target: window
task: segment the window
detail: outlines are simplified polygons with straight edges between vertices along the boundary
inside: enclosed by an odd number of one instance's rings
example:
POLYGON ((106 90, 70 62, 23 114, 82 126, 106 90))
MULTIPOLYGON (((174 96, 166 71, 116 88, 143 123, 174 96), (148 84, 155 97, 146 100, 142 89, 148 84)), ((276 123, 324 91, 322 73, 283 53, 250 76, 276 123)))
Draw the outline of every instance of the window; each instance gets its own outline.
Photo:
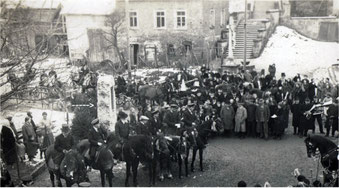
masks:
POLYGON ((210 22, 210 27, 212 30, 215 26, 215 10, 214 9, 210 9, 210 20, 209 18, 210 22))
POLYGON ((178 28, 186 28, 186 12, 184 11, 177 11, 176 16, 177 25, 175 26, 178 28))
POLYGON ((137 16, 137 12, 129 12, 130 22, 130 27, 138 27, 137 16))
POLYGON ((165 28, 165 12, 163 11, 157 11, 156 14, 156 28, 165 28))

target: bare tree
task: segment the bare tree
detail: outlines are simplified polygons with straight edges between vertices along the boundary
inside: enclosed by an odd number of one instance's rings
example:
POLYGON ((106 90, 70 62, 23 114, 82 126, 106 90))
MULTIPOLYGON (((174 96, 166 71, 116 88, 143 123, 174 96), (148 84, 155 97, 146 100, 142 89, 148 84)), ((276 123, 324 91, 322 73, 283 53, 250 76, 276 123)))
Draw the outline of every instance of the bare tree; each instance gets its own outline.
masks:
POLYGON ((4 87, 9 84, 11 85, 11 89, 6 91, 2 90, 0 97, 1 99, 1 107, 7 101, 20 92, 24 92, 27 91, 28 87, 32 80, 34 80, 38 72, 33 66, 38 63, 46 60, 56 47, 48 46, 48 42, 53 36, 55 28, 56 30, 55 20, 60 18, 53 18, 50 23, 46 23, 50 26, 50 32, 44 33, 44 37, 39 42, 35 41, 35 33, 40 30, 39 26, 34 19, 35 10, 25 7, 20 4, 10 5, 11 1, 6 1, 1 1, 0 30, 0 60, 1 64, 0 66, 1 70, 0 75, 0 87, 4 87))
MULTIPOLYGON (((122 69, 125 62, 124 58, 120 51, 121 49, 120 45, 118 44, 122 41, 118 41, 123 37, 123 35, 126 30, 124 23, 125 17, 125 13, 122 11, 114 11, 113 13, 108 16, 107 17, 105 22, 106 24, 109 28, 109 30, 103 31, 103 35, 107 45, 106 44, 106 49, 108 49, 113 48, 115 53, 118 57, 119 60, 118 65, 118 70, 122 69)), ((113 64, 113 68, 115 68, 113 64)))

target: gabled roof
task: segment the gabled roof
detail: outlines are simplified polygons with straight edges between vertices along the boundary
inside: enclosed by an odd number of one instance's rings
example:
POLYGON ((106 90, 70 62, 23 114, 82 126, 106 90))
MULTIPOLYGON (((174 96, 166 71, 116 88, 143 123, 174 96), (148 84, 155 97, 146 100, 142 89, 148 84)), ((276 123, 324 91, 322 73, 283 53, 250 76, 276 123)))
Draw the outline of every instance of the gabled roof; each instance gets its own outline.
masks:
POLYGON ((115 6, 115 0, 66 0, 62 2, 63 9, 62 7, 61 14, 68 15, 72 14, 79 15, 107 15, 111 14, 114 10, 115 6))

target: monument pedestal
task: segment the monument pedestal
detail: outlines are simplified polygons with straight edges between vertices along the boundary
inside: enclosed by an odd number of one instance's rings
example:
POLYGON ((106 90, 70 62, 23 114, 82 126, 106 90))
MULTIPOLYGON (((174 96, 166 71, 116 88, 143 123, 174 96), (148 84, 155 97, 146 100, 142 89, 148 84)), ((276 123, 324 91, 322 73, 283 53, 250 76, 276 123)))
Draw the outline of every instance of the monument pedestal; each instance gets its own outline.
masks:
POLYGON ((232 73, 238 73, 239 71, 240 64, 236 64, 233 59, 234 58, 229 58, 229 57, 225 60, 224 60, 222 65, 221 66, 222 72, 226 72, 225 71, 232 73))
POLYGON ((114 131, 115 127, 115 124, 117 120, 117 116, 115 91, 114 90, 114 78, 112 75, 102 74, 98 76, 97 89, 97 112, 99 121, 111 131, 114 131))

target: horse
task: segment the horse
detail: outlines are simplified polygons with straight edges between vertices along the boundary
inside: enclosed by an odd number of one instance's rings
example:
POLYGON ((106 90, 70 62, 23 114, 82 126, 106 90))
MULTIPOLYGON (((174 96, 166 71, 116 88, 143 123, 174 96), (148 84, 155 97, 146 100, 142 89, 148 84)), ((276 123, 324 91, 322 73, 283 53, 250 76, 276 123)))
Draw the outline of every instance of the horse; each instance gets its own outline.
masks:
POLYGON ((324 178, 324 182, 329 182, 329 185, 333 185, 338 188, 338 180, 337 178, 333 178, 331 174, 334 172, 337 176, 338 174, 338 158, 337 160, 338 153, 338 149, 337 145, 328 139, 324 137, 316 135, 312 136, 308 135, 308 136, 305 140, 306 147, 307 151, 307 157, 311 157, 316 155, 317 150, 319 150, 320 154, 320 161, 325 170, 324 178))
POLYGON ((158 85, 155 86, 151 85, 143 85, 145 86, 140 86, 138 90, 139 91, 138 95, 141 105, 146 104, 146 99, 150 100, 151 101, 156 101, 160 104, 164 99, 164 89, 162 86, 158 85))
MULTIPOLYGON (((186 159, 188 147, 188 143, 186 137, 179 136, 173 135, 168 135, 170 136, 165 136, 166 141, 167 139, 167 144, 170 151, 170 156, 176 160, 177 160, 179 168, 179 177, 181 180, 182 176, 182 160, 186 159)), ((170 179, 172 179, 171 166, 171 161, 169 160, 165 161, 160 161, 160 171, 165 171, 162 169, 167 168, 167 177, 170 179), (165 162, 165 166, 164 164, 165 162)))
MULTIPOLYGON (((192 127, 187 127, 189 128, 182 128, 180 136, 165 136, 168 141, 169 148, 170 150, 171 156, 177 160, 178 160, 179 172, 179 177, 181 180, 182 176, 182 160, 184 160, 185 168, 185 174, 187 178, 188 176, 188 160, 189 154, 191 149, 197 146, 196 138, 197 136, 197 131, 196 129, 192 127)), ((169 172, 172 166, 168 166, 169 172)))
POLYGON ((191 166, 191 172, 194 172, 194 164, 196 157, 197 151, 199 151, 200 167, 200 171, 204 172, 203 167, 203 149, 205 149, 206 148, 207 140, 210 134, 214 132, 219 132, 220 134, 219 129, 221 132, 223 125, 217 122, 219 120, 217 119, 212 119, 212 118, 203 122, 198 126, 197 127, 197 132, 198 132, 196 140, 197 145, 194 147, 193 148, 193 152, 191 166), (213 129, 211 128, 214 127, 213 129))
POLYGON ((159 162, 160 166, 160 171, 159 180, 162 181, 164 180, 164 175, 166 174, 169 179, 172 179, 173 177, 168 167, 168 164, 169 162, 170 164, 170 150, 168 145, 167 140, 163 135, 158 135, 155 140, 154 148, 155 158, 156 162, 159 162), (165 165, 167 167, 164 167, 164 163, 165 164, 167 164, 167 166, 165 165))
POLYGON ((149 185, 155 185, 155 177, 156 163, 154 154, 154 141, 153 137, 149 136, 141 135, 136 135, 134 136, 130 136, 128 140, 122 145, 123 158, 126 163, 126 173, 125 186, 129 186, 129 185, 130 170, 132 166, 133 178, 133 184, 134 186, 138 186, 137 175, 137 171, 139 164, 139 162, 144 162, 147 164, 149 171, 149 185))
MULTIPOLYGON (((82 182, 89 181, 88 178, 86 168, 84 161, 84 159, 77 150, 72 150, 65 154, 65 156, 60 165, 60 171, 61 177, 55 176, 57 177, 58 187, 62 187, 62 186, 60 178, 61 178, 65 179, 67 188, 68 187, 70 187, 75 183, 79 184, 78 185, 82 182)), ((55 164, 53 160, 53 155, 54 155, 56 151, 54 149, 54 143, 47 148, 45 161, 50 175, 50 179, 53 187, 55 186, 54 179, 54 175, 56 174, 58 169, 55 168, 55 164)))
MULTIPOLYGON (((113 184, 113 176, 114 178, 113 171, 114 161, 113 156, 114 158, 113 151, 113 145, 114 147, 117 142, 117 138, 116 140, 112 133, 108 136, 107 143, 109 144, 105 144, 98 149, 98 153, 96 156, 94 163, 91 164, 92 168, 100 171, 101 180, 102 186, 103 188, 105 185, 105 175, 107 176, 109 185, 111 188, 113 184)), ((77 147, 80 152, 85 159, 85 163, 88 167, 89 165, 91 160, 89 156, 90 143, 88 139, 82 139, 77 145, 77 147)))

